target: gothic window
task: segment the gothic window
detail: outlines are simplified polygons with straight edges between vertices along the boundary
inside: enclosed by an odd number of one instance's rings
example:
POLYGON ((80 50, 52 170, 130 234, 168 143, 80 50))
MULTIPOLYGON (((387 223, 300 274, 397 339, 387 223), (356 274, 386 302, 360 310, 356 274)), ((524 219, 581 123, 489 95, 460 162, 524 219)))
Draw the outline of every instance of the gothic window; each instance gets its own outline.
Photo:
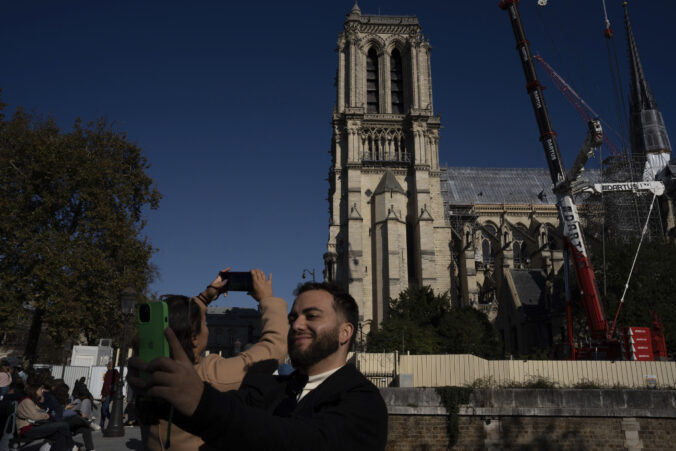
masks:
POLYGON ((525 241, 525 235, 527 232, 523 226, 519 226, 519 230, 513 230, 513 241, 512 245, 514 264, 517 266, 522 266, 526 265, 527 261, 527 253, 525 241))
POLYGON ((404 114, 404 102, 403 95, 404 97, 403 78, 402 59, 399 50, 395 48, 392 52, 390 60, 391 97, 392 113, 397 114, 404 114))
POLYGON ((482 250, 483 262, 486 263, 492 263, 491 248, 490 242, 487 238, 483 238, 482 241, 482 250))
POLYGON ((515 265, 525 265, 527 262, 527 256, 525 244, 521 241, 513 241, 513 249, 514 261, 515 265))
POLYGON ((495 252, 491 243, 489 236, 486 232, 487 230, 494 238, 497 233, 497 229, 492 225, 488 224, 484 226, 485 231, 482 231, 482 238, 481 242, 482 250, 482 257, 483 263, 488 264, 494 262, 495 252))
POLYGON ((367 54, 366 69, 367 97, 367 113, 379 113, 379 97, 378 74, 378 56, 374 48, 371 48, 367 54))

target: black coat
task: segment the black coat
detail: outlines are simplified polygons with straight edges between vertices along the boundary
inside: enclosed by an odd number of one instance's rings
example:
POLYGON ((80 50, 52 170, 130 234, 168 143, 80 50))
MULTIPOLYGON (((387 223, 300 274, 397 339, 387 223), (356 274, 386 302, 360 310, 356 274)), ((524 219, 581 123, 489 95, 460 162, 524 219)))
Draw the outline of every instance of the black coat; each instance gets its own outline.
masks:
POLYGON ((220 449, 339 450, 383 450, 387 440, 387 412, 385 404, 377 388, 371 383, 352 365, 348 364, 337 371, 301 400, 296 407, 283 413, 279 405, 293 398, 293 377, 270 375, 277 366, 266 361, 253 366, 244 379, 240 390, 221 393, 206 383, 199 405, 190 418, 177 415, 176 422, 180 427, 202 438, 208 446, 220 449))
POLYGON ((78 380, 75 382, 71 397, 74 399, 81 399, 86 398, 93 399, 93 397, 89 391, 85 383, 78 380))

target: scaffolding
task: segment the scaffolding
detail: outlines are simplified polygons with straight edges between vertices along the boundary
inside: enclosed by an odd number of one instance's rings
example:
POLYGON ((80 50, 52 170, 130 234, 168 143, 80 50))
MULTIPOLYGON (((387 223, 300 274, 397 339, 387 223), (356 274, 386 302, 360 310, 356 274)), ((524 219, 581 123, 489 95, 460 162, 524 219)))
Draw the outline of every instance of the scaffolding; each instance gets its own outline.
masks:
MULTIPOLYGON (((602 221, 606 238, 622 240, 626 242, 636 240, 640 237, 644 225, 648 219, 646 239, 653 240, 665 237, 664 227, 658 201, 648 221, 649 212, 653 196, 651 192, 638 191, 636 192, 627 192, 607 193, 588 201, 599 203, 602 208, 591 208, 590 212, 603 212, 603 218, 594 218, 595 222, 602 221)), ((646 158, 641 155, 635 155, 612 156, 605 160, 602 171, 602 182, 636 182, 643 181, 646 168, 646 158)))

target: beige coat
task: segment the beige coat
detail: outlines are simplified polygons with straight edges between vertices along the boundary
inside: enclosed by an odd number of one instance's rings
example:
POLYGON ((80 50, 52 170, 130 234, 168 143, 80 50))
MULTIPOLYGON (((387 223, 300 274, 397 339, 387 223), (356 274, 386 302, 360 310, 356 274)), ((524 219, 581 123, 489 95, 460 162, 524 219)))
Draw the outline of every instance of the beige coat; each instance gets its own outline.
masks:
MULTIPOLYGON (((197 363, 195 367, 201 379, 221 391, 233 390, 239 388, 240 384, 250 365, 257 362, 269 359, 277 359, 281 364, 287 355, 288 312, 287 303, 281 298, 271 297, 260 300, 262 327, 262 335, 260 340, 248 350, 229 358, 223 358, 216 354, 211 354, 197 363)), ((187 451, 197 450, 204 443, 200 438, 189 433, 172 424, 170 439, 170 451, 187 451)), ((150 426, 146 443, 148 449, 152 451, 165 450, 164 445, 167 432, 167 422, 161 419, 159 424, 150 426)))
POLYGON ((50 418, 48 413, 41 410, 30 398, 26 397, 18 404, 16 416, 16 427, 18 431, 27 426, 39 420, 47 420, 50 418))

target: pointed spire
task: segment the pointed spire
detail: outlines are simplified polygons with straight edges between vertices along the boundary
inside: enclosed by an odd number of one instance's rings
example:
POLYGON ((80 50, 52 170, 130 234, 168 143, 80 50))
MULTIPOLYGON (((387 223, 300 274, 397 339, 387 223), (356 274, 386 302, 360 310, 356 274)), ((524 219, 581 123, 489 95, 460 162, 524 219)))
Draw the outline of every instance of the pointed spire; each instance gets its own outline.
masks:
POLYGON ((627 1, 623 2, 626 28, 628 41, 631 76, 631 103, 632 107, 649 110, 658 108, 657 104, 652 93, 645 77, 639 56, 638 49, 629 19, 627 1))
POLYGON ((354 15, 357 16, 361 16, 362 14, 360 9, 358 5, 358 1, 356 0, 355 0, 354 5, 349 14, 350 16, 354 15))
POLYGON ((655 174, 664 168, 669 159, 671 148, 665 125, 656 101, 645 77, 642 65, 639 56, 638 49, 629 18, 626 0, 623 4, 628 44, 631 76, 630 99, 630 122, 632 153, 646 156, 646 165, 644 179, 654 179, 655 174))

